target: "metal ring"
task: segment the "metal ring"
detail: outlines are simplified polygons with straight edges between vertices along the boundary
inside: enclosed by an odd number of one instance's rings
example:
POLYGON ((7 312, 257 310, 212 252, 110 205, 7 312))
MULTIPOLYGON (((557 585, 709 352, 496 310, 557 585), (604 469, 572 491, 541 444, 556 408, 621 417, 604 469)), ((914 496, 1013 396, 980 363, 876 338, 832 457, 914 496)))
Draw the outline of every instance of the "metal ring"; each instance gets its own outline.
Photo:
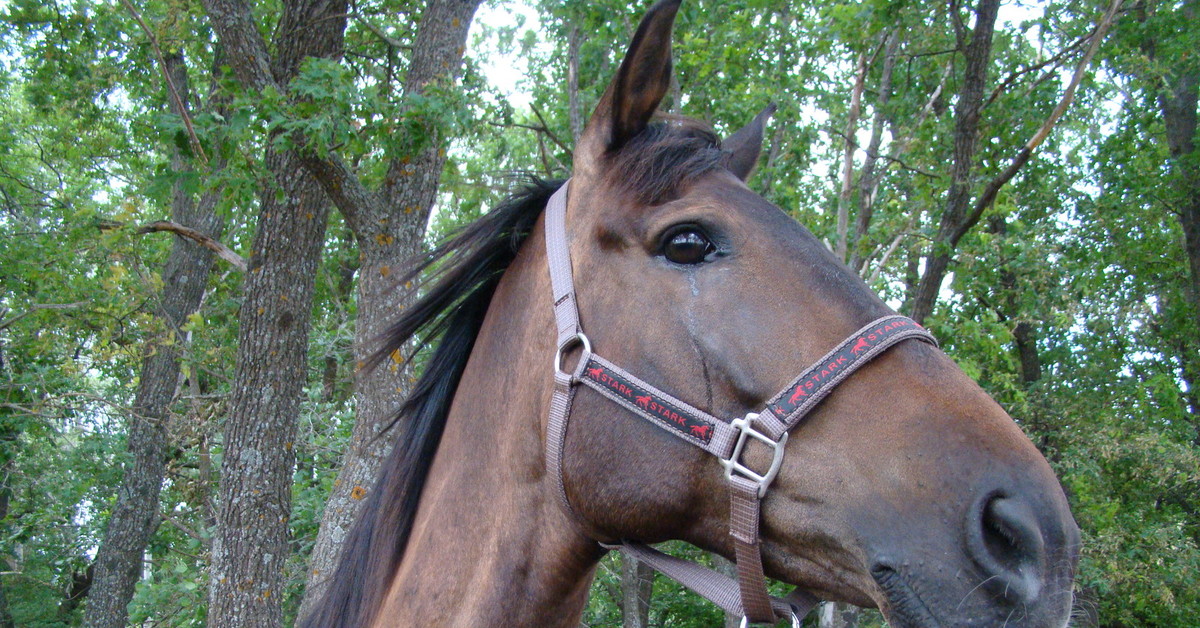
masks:
POLYGON ((583 332, 579 332, 574 335, 566 339, 559 347, 556 352, 554 360, 554 368, 556 373, 565 374, 562 370, 562 359, 565 352, 578 344, 582 346, 585 358, 590 355, 592 351, 589 339, 583 332))

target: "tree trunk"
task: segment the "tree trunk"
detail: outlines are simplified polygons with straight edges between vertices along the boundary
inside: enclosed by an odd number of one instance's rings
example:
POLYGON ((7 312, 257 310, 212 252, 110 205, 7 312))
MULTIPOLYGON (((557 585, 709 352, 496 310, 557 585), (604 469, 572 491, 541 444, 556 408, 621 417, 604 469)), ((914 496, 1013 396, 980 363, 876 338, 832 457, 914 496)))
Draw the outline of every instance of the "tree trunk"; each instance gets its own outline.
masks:
MULTIPOLYGON (((714 570, 736 580, 737 576, 737 568, 734 563, 715 553, 710 554, 714 570)), ((739 628, 741 623, 741 617, 732 613, 726 612, 723 624, 724 628, 739 628)))
POLYGON ((83 572, 72 572, 71 584, 60 603, 58 610, 58 619, 68 626, 71 622, 71 616, 88 595, 94 582, 95 562, 85 568, 83 572))
MULTIPOLYGON (((1200 350, 1200 161, 1195 142, 1200 114, 1200 71, 1194 63, 1180 63, 1171 71, 1166 73, 1159 91, 1158 102, 1163 118, 1171 161, 1170 166, 1176 190, 1174 197, 1179 202, 1176 213, 1183 232, 1185 250, 1190 271, 1185 290, 1192 312, 1193 325, 1184 342, 1187 347, 1181 356, 1186 376, 1194 383, 1200 375, 1200 358, 1195 357, 1200 350)), ((1196 432, 1195 443, 1200 446, 1200 405, 1193 387, 1188 400, 1196 432)), ((1193 24, 1198 19, 1195 0, 1190 0, 1180 5, 1179 10, 1184 23, 1193 24)))
POLYGON ((818 622, 819 628, 856 628, 859 622, 861 610, 857 607, 843 603, 825 602, 821 607, 818 622))
POLYGON ((579 91, 579 82, 578 78, 580 55, 580 47, 582 36, 577 25, 572 25, 568 38, 568 75, 567 79, 568 95, 568 106, 570 126, 573 140, 577 143, 582 134, 584 126, 584 118, 579 91))
MULTIPOLYGON (((358 304, 354 350, 356 364, 361 365, 374 353, 383 332, 391 324, 408 298, 395 280, 405 265, 422 247, 425 228, 435 200, 446 158, 445 142, 431 122, 428 130, 437 140, 419 153, 393 161, 378 202, 345 213, 358 243, 361 262, 357 292, 358 304)), ((342 544, 368 491, 372 489, 380 467, 396 438, 393 434, 380 435, 409 391, 409 368, 395 359, 375 369, 358 372, 356 382, 356 420, 352 436, 322 518, 320 529, 310 560, 307 585, 299 616, 307 616, 324 593, 328 577, 333 573, 342 544)), ((411 97, 425 92, 432 84, 454 80, 460 67, 470 23, 479 4, 479 0, 433 0, 423 13, 414 43, 412 60, 405 79, 405 94, 411 97)))
MULTIPOLYGON (((9 484, 13 463, 12 449, 21 433, 12 424, 4 422, 0 424, 0 523, 7 522, 11 494, 12 490, 9 484)), ((13 628, 15 624, 9 610, 4 584, 4 579, 0 577, 0 628, 13 628)), ((0 560, 6 561, 10 558, 8 554, 11 548, 6 544, 4 554, 0 556, 0 560)), ((4 345, 0 344, 0 365, 4 365, 4 361, 2 349, 4 345)), ((0 531, 7 536, 8 530, 0 527, 0 531)))
MULTIPOLYGON (((222 628, 237 626, 269 627, 281 625, 285 562, 289 552, 288 535, 297 418, 307 371, 308 336, 316 272, 323 245, 330 202, 297 153, 268 150, 263 163, 272 176, 260 195, 260 209, 240 314, 237 366, 226 425, 211 566, 208 623, 222 628)), ((341 56, 348 7, 344 0, 285 1, 275 43, 276 57, 271 60, 248 7, 242 0, 206 0, 205 9, 238 78, 249 92, 287 85, 306 57, 337 58, 341 56)))
POLYGON ((983 97, 999 0, 981 0, 976 12, 976 22, 971 41, 966 50, 966 65, 963 84, 956 107, 956 122, 950 187, 939 227, 928 256, 926 266, 909 309, 913 318, 920 324, 932 312, 953 253, 959 241, 979 220, 994 200, 999 189, 1009 182, 1030 158, 1034 151, 1046 138, 1073 101, 1075 91, 1122 4, 1122 0, 1114 0, 1091 35, 1088 46, 1061 98, 1047 119, 1002 172, 986 184, 973 204, 971 176, 976 148, 980 114, 986 104, 983 97))
POLYGON ((977 144, 979 121, 983 105, 995 22, 1000 0, 980 0, 970 43, 965 52, 965 66, 962 87, 957 100, 951 181, 940 225, 909 311, 912 318, 920 323, 931 313, 947 271, 953 250, 969 225, 965 224, 972 191, 971 178, 977 144))
POLYGON ((260 194, 261 209, 240 314, 237 367, 224 434, 224 450, 218 496, 217 525, 212 551, 209 626, 280 626, 285 562, 289 552, 288 538, 296 425, 305 380, 310 316, 315 277, 323 243, 329 203, 295 154, 270 151, 264 161, 282 194, 278 198, 273 187, 260 194))
MULTIPOLYGON (((215 260, 212 252, 189 239, 176 237, 164 269, 161 302, 155 314, 164 328, 160 335, 147 343, 132 414, 128 421, 127 436, 130 457, 95 562, 95 568, 83 625, 95 628, 126 626, 127 608, 141 574, 144 551, 159 523, 159 497, 165 472, 169 444, 165 426, 179 383, 182 334, 180 328, 199 307, 215 260)), ((175 185, 172 201, 172 220, 218 238, 223 226, 215 211, 218 192, 205 193, 198 204, 180 183, 175 185)), ((173 54, 164 57, 165 71, 179 100, 168 97, 173 112, 181 117, 189 116, 187 72, 182 55, 173 54)), ((173 170, 181 174, 191 169, 190 159, 177 152, 172 159, 173 170)))
POLYGON ((892 29, 884 41, 884 56, 879 86, 873 107, 874 111, 870 137, 859 178, 857 212, 854 231, 849 242, 849 265, 855 273, 864 276, 863 267, 865 260, 863 248, 863 242, 869 230, 873 214, 875 196, 881 174, 876 171, 886 120, 884 114, 891 98, 892 86, 892 78, 898 55, 900 38, 898 29, 892 29))
POLYGON ((849 211, 853 192, 854 154, 857 148, 856 140, 861 104, 861 99, 869 66, 866 53, 860 53, 856 65, 855 81, 850 94, 850 102, 844 134, 844 143, 841 182, 836 211, 836 238, 834 246, 834 253, 840 261, 847 262, 849 211))
POLYGON ((8 605, 6 596, 2 582, 0 582, 0 628, 15 628, 15 624, 8 609, 8 605))
POLYGON ((623 628, 649 628, 649 618, 650 602, 655 574, 653 568, 627 555, 622 554, 622 566, 621 587, 622 595, 621 608, 623 620, 623 628))

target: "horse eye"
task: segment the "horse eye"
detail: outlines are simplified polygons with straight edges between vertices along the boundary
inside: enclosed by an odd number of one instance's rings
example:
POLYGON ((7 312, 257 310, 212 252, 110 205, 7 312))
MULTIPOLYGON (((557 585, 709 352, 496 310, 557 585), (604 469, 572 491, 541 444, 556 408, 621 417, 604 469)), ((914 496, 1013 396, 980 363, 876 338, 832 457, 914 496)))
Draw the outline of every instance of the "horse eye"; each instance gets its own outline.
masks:
POLYGON ((669 235, 663 247, 663 254, 670 261, 678 264, 693 265, 703 262, 709 254, 715 251, 715 246, 703 233, 693 228, 688 228, 669 235))

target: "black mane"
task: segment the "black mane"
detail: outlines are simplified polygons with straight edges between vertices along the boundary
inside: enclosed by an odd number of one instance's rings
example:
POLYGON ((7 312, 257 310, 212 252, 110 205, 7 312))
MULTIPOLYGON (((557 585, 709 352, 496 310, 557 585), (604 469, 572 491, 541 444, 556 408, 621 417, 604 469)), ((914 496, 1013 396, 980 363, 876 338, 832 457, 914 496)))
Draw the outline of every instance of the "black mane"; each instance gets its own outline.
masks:
POLYGON ((393 427, 399 426, 398 439, 343 546, 342 554, 321 604, 299 625, 308 627, 361 626, 369 624, 390 583, 392 572, 402 559, 425 480, 442 435, 450 405, 496 286, 561 181, 551 182, 536 180, 419 260, 399 282, 405 285, 438 263, 438 269, 422 283, 432 287, 384 333, 383 342, 366 367, 374 367, 420 334, 415 352, 436 337, 440 339, 421 376, 397 414, 393 427))

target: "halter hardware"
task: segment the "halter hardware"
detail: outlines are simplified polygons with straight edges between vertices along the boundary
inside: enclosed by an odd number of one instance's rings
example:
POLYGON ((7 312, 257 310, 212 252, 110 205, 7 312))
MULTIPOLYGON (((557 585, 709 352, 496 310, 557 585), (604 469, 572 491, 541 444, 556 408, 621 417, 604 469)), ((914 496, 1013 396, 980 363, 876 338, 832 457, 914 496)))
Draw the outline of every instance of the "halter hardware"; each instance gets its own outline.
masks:
POLYGON ((733 429, 738 430, 736 442, 729 458, 719 458, 719 462, 725 470, 725 478, 731 480, 735 473, 757 483, 757 494, 760 499, 765 496, 767 489, 776 477, 780 469, 784 454, 784 448, 788 438, 787 432, 777 441, 753 428, 753 421, 758 418, 759 413, 751 413, 742 418, 734 419, 730 424, 733 429), (772 448, 772 460, 769 468, 765 474, 760 474, 740 461, 746 443, 748 438, 756 440, 772 448))
MULTIPOLYGON (((792 628, 801 628, 802 620, 800 616, 793 610, 790 614, 790 619, 792 628)), ((750 624, 750 620, 747 616, 743 615, 738 628, 748 628, 750 624)))
POLYGON ((583 332, 579 332, 565 339, 560 345, 556 352, 554 360, 554 368, 556 373, 563 375, 569 375, 562 370, 562 360, 565 353, 577 345, 581 346, 583 350, 583 354, 580 359, 580 364, 586 363, 592 354, 592 350, 590 342, 587 336, 583 332))

